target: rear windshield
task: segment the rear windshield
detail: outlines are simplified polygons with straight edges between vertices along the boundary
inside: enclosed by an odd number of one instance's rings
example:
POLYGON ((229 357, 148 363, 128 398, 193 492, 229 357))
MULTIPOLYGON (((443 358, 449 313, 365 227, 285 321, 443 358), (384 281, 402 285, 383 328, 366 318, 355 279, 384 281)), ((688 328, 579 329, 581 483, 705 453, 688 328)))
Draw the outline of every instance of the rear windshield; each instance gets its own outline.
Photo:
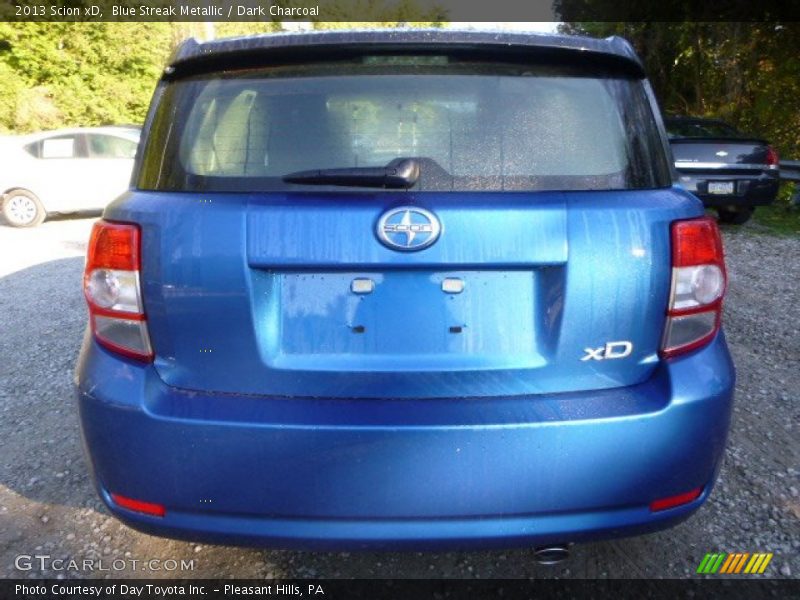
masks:
POLYGON ((282 177, 298 171, 384 166, 399 158, 415 158, 421 173, 412 191, 572 190, 653 188, 670 186, 669 168, 641 81, 611 76, 593 77, 566 67, 457 62, 447 57, 376 57, 361 58, 358 63, 306 65, 200 76, 167 83, 154 119, 137 180, 139 189, 187 191, 290 191, 322 188, 305 183, 286 183, 282 177))

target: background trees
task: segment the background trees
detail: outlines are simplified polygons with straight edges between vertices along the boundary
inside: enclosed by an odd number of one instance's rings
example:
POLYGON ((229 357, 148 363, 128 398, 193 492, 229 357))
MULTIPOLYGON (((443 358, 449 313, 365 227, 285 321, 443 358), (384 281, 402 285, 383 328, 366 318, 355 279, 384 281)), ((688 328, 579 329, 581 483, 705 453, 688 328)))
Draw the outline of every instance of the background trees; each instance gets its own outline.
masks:
POLYGON ((800 158, 800 22, 790 22, 638 23, 566 23, 562 28, 570 32, 585 33, 596 36, 620 35, 631 41, 644 62, 664 112, 671 114, 721 117, 746 132, 765 136, 785 158, 800 158))
MULTIPOLYGON (((152 90, 168 55, 180 40, 190 35, 201 38, 226 36, 279 30, 281 23, 13 23, 1 22, 0 33, 0 132, 21 132, 58 127, 142 122, 152 90)), ((722 117, 745 131, 766 136, 785 157, 800 157, 800 23, 719 23, 567 22, 561 27, 568 32, 599 36, 622 35, 632 42, 643 59, 663 108, 666 113, 722 117)), ((420 10, 412 0, 408 0, 389 14, 374 0, 360 0, 365 18, 389 27, 401 24, 440 25, 442 16, 433 11, 420 10)), ((349 23, 315 23, 316 28, 353 26, 349 23)))
MULTIPOLYGON (((33 23, 0 23, 0 135, 69 126, 142 123, 154 87, 168 55, 181 40, 190 35, 201 39, 281 30, 281 22, 227 23, 33 23)), ((721 117, 744 131, 768 138, 784 158, 800 158, 800 22, 570 22, 570 4, 577 4, 579 16, 595 4, 599 15, 608 14, 610 3, 619 10, 615 0, 558 0, 564 20, 562 31, 599 36, 620 35, 630 40, 642 58, 665 113, 721 117)), ((441 10, 420 8, 422 0, 403 0, 388 11, 380 0, 342 0, 342 19, 357 13, 364 23, 314 23, 315 29, 377 24, 386 27, 402 25, 440 26, 446 15, 441 10), (351 12, 355 1, 358 13, 351 12)), ((800 230, 800 214, 788 204, 792 186, 786 186, 781 195, 786 212, 777 213, 782 221, 793 218, 800 230)), ((285 5, 303 0, 276 0, 285 5)))
POLYGON ((69 125, 91 125, 105 123, 140 123, 161 68, 177 37, 177 27, 163 23, 0 23, 0 79, 5 83, 0 88, 0 129, 11 132, 23 132, 69 125))
MULTIPOLYGON (((19 133, 68 126, 88 126, 104 124, 135 124, 143 121, 154 87, 167 58, 180 41, 190 36, 202 39, 279 31, 283 25, 279 22, 162 23, 146 22, 42 23, 32 22, 18 23, 0 22, 0 133, 19 133)), ((433 26, 441 25, 437 11, 418 9, 412 0, 407 0, 388 10, 373 0, 359 0, 363 18, 369 21, 360 24, 387 27, 406 25, 433 26)), ((353 23, 322 22, 312 25, 319 29, 358 25, 353 23)))

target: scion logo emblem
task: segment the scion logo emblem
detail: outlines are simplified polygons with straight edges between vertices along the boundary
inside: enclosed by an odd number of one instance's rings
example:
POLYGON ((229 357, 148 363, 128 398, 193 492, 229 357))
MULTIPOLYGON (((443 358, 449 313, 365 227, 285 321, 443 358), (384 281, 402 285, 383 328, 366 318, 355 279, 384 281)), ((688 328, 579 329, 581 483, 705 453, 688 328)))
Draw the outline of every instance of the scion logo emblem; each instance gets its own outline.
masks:
POLYGON ((633 345, 630 341, 616 341, 607 343, 603 346, 596 348, 584 348, 585 354, 580 361, 618 359, 627 357, 632 353, 633 345))
POLYGON ((438 238, 441 232, 441 224, 437 217, 429 211, 415 207, 405 206, 389 210, 380 217, 377 226, 377 236, 382 243, 393 250, 408 251, 417 251, 431 246, 438 238))

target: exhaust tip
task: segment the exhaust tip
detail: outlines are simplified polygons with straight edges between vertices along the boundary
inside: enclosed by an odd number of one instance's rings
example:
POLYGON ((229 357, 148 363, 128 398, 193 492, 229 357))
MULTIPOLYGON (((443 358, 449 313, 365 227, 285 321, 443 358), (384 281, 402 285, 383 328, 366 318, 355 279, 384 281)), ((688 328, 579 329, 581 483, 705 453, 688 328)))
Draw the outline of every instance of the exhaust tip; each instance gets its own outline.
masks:
POLYGON ((570 555, 570 551, 568 545, 563 544, 553 544, 555 545, 542 546, 534 549, 534 558, 538 564, 551 566, 559 564, 569 559, 570 555))

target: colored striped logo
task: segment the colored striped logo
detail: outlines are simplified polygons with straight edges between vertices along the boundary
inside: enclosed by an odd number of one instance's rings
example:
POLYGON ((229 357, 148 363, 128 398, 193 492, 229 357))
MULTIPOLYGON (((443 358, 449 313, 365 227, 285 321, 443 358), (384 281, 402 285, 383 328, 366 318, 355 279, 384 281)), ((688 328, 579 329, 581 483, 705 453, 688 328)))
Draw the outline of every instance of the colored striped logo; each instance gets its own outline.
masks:
POLYGON ((704 557, 697 569, 696 573, 701 574, 760 574, 764 573, 773 556, 773 553, 707 553, 704 557))

